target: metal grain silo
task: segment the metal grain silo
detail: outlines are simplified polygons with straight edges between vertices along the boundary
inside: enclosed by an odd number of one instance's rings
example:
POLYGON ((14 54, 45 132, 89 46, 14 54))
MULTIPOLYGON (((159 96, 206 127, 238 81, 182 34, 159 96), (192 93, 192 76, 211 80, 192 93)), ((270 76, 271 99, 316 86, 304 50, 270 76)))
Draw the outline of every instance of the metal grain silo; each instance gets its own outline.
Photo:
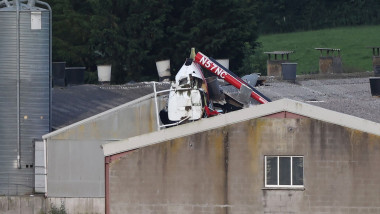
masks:
POLYGON ((33 193, 34 183, 34 141, 50 131, 51 79, 50 81, 51 55, 51 10, 47 4, 39 1, 29 1, 24 4, 17 0, 12 1, 2 0, 0 4, 0 195, 20 195, 33 193), (49 9, 38 8, 36 4, 47 8, 49 9))

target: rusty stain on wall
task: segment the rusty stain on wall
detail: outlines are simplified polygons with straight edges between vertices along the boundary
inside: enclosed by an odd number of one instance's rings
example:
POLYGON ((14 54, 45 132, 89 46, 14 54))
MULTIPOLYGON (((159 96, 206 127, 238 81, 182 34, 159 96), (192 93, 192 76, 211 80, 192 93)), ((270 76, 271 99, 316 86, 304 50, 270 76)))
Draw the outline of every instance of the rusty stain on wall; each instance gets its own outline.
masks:
POLYGON ((282 75, 282 65, 280 64, 287 62, 286 60, 267 60, 267 75, 270 76, 277 76, 281 77, 282 75))
POLYGON ((254 120, 249 123, 249 125, 247 143, 248 143, 248 147, 252 160, 250 163, 250 168, 252 173, 254 174, 258 174, 259 166, 257 163, 259 156, 259 151, 261 139, 261 134, 263 130, 262 130, 264 126, 263 122, 260 120, 254 120))
POLYGON ((337 73, 341 73, 343 72, 342 61, 340 56, 325 56, 319 58, 319 73, 324 74, 337 73))

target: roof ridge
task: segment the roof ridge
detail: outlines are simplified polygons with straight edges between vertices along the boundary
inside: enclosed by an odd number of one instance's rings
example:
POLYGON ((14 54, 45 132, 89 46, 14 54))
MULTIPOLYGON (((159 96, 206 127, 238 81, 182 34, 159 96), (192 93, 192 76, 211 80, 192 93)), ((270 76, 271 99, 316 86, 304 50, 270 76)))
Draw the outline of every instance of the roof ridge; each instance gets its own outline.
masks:
POLYGON ((102 145, 104 155, 108 156, 143 147, 170 140, 177 138, 187 136, 196 133, 214 129, 233 124, 249 120, 284 111, 308 117, 314 119, 362 131, 380 136, 380 124, 375 122, 342 113, 326 109, 316 106, 285 98, 280 100, 274 101, 263 105, 259 105, 225 114, 220 115, 213 117, 199 120, 192 123, 189 123, 178 126, 129 138, 124 140, 107 143, 102 145))

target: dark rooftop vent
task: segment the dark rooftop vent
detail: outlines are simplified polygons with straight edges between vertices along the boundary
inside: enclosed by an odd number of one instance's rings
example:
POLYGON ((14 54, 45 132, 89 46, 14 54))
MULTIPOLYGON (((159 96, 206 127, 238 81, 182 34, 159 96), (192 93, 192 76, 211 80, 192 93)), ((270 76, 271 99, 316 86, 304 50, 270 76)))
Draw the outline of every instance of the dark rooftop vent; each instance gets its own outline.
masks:
POLYGON ((66 62, 53 62, 52 65, 53 82, 53 86, 64 87, 66 86, 65 79, 65 70, 66 62))
POLYGON ((370 84, 371 92, 372 96, 380 96, 380 77, 370 77, 370 84))
POLYGON ((286 80, 290 82, 295 83, 296 77, 297 63, 282 63, 282 74, 283 80, 286 80))
POLYGON ((68 85, 79 85, 84 84, 84 75, 85 67, 66 67, 66 80, 68 85))

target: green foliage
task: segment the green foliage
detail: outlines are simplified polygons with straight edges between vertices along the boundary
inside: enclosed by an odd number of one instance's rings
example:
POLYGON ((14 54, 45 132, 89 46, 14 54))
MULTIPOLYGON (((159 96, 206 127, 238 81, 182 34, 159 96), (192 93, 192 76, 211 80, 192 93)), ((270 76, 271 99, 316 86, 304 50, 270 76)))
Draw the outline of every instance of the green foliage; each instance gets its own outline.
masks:
POLYGON ((244 43, 243 54, 243 61, 242 65, 239 70, 239 74, 244 74, 259 73, 262 75, 266 75, 267 74, 266 61, 266 57, 263 53, 263 48, 262 50, 261 44, 258 44, 255 49, 248 43, 244 43))
POLYGON ((50 0, 53 8, 54 35, 53 42, 54 61, 66 61, 68 65, 85 66, 92 71, 96 71, 96 64, 112 64, 112 78, 114 83, 124 83, 131 80, 152 80, 157 79, 155 61, 166 59, 171 59, 172 73, 175 74, 188 56, 191 47, 196 47, 197 51, 201 51, 214 58, 230 58, 230 67, 235 70, 242 65, 244 44, 248 43, 251 47, 255 46, 257 27, 256 17, 257 5, 255 1, 245 0, 161 0, 85 0, 80 2, 73 0, 50 0))
POLYGON ((94 84, 98 83, 98 77, 97 72, 95 72, 85 71, 84 76, 84 82, 85 82, 89 84, 94 84))
POLYGON ((51 6, 53 10, 53 61, 66 61, 68 66, 88 66, 92 61, 91 54, 89 51, 89 32, 91 27, 90 25, 89 18, 92 12, 90 1, 86 0, 81 1, 69 0, 52 0, 48 2, 51 6))
POLYGON ((251 1, 219 0, 203 0, 201 1, 190 1, 190 3, 184 3, 187 7, 180 8, 183 12, 177 10, 170 14, 170 19, 172 23, 168 29, 173 36, 173 40, 176 41, 176 46, 171 49, 174 57, 174 67, 178 68, 184 62, 185 56, 187 58, 190 50, 189 47, 196 47, 196 51, 200 51, 213 58, 229 58, 231 70, 236 71, 242 65, 244 42, 254 47, 257 36, 257 24, 256 20, 257 10, 257 6, 255 2, 251 1))
MULTIPOLYGON (((117 15, 112 13, 113 6, 112 1, 93 1, 92 5, 94 10, 94 15, 92 15, 90 20, 91 26, 89 43, 90 47, 91 54, 93 61, 91 67, 95 70, 97 65, 112 65, 113 75, 114 76, 120 75, 120 71, 122 70, 123 66, 122 64, 125 60, 124 54, 125 50, 125 38, 122 34, 122 30, 119 25, 120 19, 117 15)), ((92 76, 97 76, 88 74, 87 77, 90 77, 86 80, 90 83, 92 83, 92 76)))
POLYGON ((269 0, 261 2, 261 12, 259 21, 260 25, 260 31, 263 33, 272 33, 291 32, 305 30, 314 30, 326 28, 345 26, 351 26, 375 24, 380 24, 380 16, 379 12, 380 8, 380 2, 377 0, 317 0, 306 0, 302 1, 292 0, 269 0))
POLYGON ((49 212, 47 213, 52 214, 67 214, 66 210, 65 209, 64 203, 62 202, 60 206, 61 207, 57 207, 53 204, 51 204, 51 208, 49 212))
MULTIPOLYGON (((230 69, 239 75, 256 71, 264 73, 265 69, 259 47, 257 42, 258 32, 269 33, 289 32, 327 28, 342 26, 355 26, 365 24, 380 24, 380 0, 308 0, 302 1, 290 0, 149 0, 47 0, 53 9, 53 61, 66 61, 68 66, 86 66, 89 72, 96 72, 96 64, 112 64, 112 82, 121 84, 133 80, 157 80, 155 61, 166 59, 171 59, 171 72, 174 76, 189 54, 190 48, 195 47, 196 51, 200 51, 213 58, 230 58, 230 69)), ((291 41, 284 48, 295 50, 297 41, 291 41)), ((266 50, 279 50, 282 46, 273 46, 273 49, 265 45, 266 50)), ((88 74, 86 80, 91 83, 95 74, 88 74)), ((339 47, 339 43, 331 43, 326 39, 330 46, 339 47)), ((307 72, 316 68, 303 67, 307 72)), ((305 57, 296 53, 297 60, 305 57)), ((314 46, 319 43, 308 44, 314 46)), ((324 47, 327 45, 319 44, 324 47)))
POLYGON ((129 1, 93 0, 94 16, 91 17, 91 36, 90 40, 91 52, 93 57, 97 63, 105 63, 113 65, 112 72, 113 78, 113 82, 122 83, 132 79, 138 80, 146 76, 150 76, 152 78, 156 76, 154 58, 157 58, 155 48, 161 48, 163 45, 161 40, 165 37, 164 30, 165 28, 164 23, 166 14, 168 9, 167 2, 163 1, 160 2, 152 0, 129 1))
POLYGON ((297 73, 302 74, 314 73, 318 71, 319 67, 319 60, 320 52, 313 48, 340 48, 344 72, 372 71, 372 49, 366 48, 366 47, 379 45, 378 35, 380 35, 380 25, 376 26, 346 27, 312 31, 266 35, 260 36, 258 40, 262 45, 262 56, 264 51, 287 50, 292 50, 296 52, 290 55, 290 60, 298 63, 297 68, 297 73))

